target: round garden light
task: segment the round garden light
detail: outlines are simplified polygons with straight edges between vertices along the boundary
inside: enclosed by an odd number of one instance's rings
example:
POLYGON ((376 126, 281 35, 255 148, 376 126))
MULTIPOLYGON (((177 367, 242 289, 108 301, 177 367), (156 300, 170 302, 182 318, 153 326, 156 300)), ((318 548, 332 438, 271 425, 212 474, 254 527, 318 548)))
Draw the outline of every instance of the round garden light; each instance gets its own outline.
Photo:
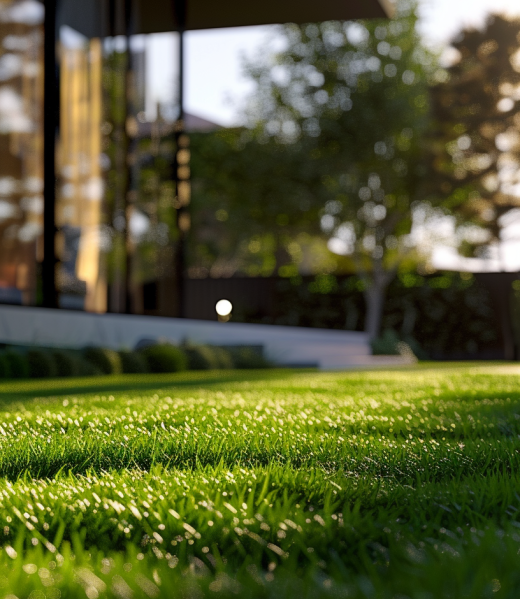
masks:
POLYGON ((229 300, 225 299, 220 299, 216 304, 215 308, 220 321, 224 321, 225 322, 229 320, 233 308, 232 304, 229 300))

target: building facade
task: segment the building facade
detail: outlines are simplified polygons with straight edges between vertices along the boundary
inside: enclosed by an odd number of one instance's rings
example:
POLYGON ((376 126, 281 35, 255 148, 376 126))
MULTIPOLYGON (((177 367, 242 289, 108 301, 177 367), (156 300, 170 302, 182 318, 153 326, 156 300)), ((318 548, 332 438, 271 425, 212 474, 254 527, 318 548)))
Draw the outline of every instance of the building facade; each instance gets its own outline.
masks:
MULTIPOLYGON (((50 31, 48 7, 35 0, 1 0, 0 5, 0 303, 34 306, 45 305, 96 312, 143 313, 150 285, 174 288, 175 254, 179 239, 177 211, 179 179, 174 169, 181 169, 184 201, 189 201, 189 152, 187 136, 179 136, 178 78, 175 71, 178 49, 177 33, 132 33, 140 27, 130 2, 54 3, 55 65, 46 64, 44 33, 50 31), (45 262, 50 263, 45 238, 54 237, 54 298, 45 297, 45 262), (52 110, 52 102, 45 102, 45 70, 54 67, 58 110, 52 110), (54 197, 52 230, 45 224, 44 198, 54 197), (162 50, 163 81, 149 66, 162 50), (49 163, 53 169, 53 188, 45 192, 45 168, 48 176, 49 163), (44 146, 44 133, 53 130, 52 143, 44 146)), ((163 307, 171 316, 179 312, 173 301, 163 307)))
MULTIPOLYGON (((103 312, 184 316, 184 241, 190 227, 190 151, 183 107, 183 34, 186 30, 292 21, 299 22, 385 16, 389 11, 385 0, 324 0, 319 4, 309 0, 259 3, 213 2, 201 0, 0 0, 0 303, 103 312)), ((191 119, 206 128, 201 119, 191 119)))

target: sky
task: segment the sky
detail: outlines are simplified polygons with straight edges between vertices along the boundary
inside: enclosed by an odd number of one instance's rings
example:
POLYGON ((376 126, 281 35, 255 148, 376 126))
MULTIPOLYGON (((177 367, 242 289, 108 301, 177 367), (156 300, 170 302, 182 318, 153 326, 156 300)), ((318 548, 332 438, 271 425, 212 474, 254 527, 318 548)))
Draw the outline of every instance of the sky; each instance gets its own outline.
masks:
MULTIPOLYGON (((224 125, 236 124, 240 113, 239 108, 244 98, 251 89, 251 85, 242 75, 242 55, 252 56, 264 47, 272 29, 266 26, 193 32, 188 32, 186 51, 187 92, 186 103, 189 111, 224 125)), ((433 45, 443 45, 463 26, 481 26, 489 12, 504 12, 511 15, 520 15, 520 0, 420 0, 420 30, 426 40, 433 45)))
MULTIPOLYGON (((252 90, 252 85, 243 74, 243 56, 251 57, 276 43, 273 33, 273 27, 261 26, 187 32, 186 37, 186 107, 189 112, 226 126, 240 123, 240 110, 245 98, 252 90)), ((520 0, 420 0, 420 30, 425 40, 433 46, 442 46, 464 26, 481 26, 489 13, 493 11, 520 16, 520 0)), ((176 36, 171 34, 158 34, 147 37, 148 50, 149 106, 153 106, 154 100, 167 98, 176 75, 176 67, 178 51, 176 36)))
MULTIPOLYGON (((271 48, 276 43, 272 27, 264 26, 206 31, 188 32, 186 42, 186 107, 187 111, 226 126, 240 124, 240 109, 253 86, 242 74, 243 58, 271 48)), ((420 32, 427 43, 437 48, 442 47, 464 26, 482 26, 488 14, 492 12, 520 16, 520 0, 419 0, 420 32)), ((492 249, 490 257, 486 260, 466 259, 458 257, 454 248, 448 243, 437 243, 432 254, 432 265, 439 269, 446 268, 474 271, 520 270, 520 217, 504 231, 504 243, 492 249)), ((174 69, 177 46, 170 33, 165 36, 150 36, 149 68, 150 78, 149 93, 162 98, 176 76, 174 69)), ((447 239, 450 239, 450 221, 443 224, 447 239)))

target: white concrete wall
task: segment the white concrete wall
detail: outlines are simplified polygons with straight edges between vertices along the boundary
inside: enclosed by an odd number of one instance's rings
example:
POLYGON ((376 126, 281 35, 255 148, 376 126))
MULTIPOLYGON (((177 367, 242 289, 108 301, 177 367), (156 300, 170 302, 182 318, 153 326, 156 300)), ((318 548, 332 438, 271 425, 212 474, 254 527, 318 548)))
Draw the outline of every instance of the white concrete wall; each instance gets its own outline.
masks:
POLYGON ((11 306, 0 306, 0 342, 15 344, 30 344, 55 347, 80 348, 90 345, 109 347, 115 349, 134 348, 137 342, 143 339, 161 339, 180 344, 183 340, 219 345, 263 345, 266 356, 281 365, 317 365, 322 368, 343 368, 373 364, 367 334, 357 332, 237 323, 227 323, 143 316, 106 314, 102 315, 71 311, 11 306))

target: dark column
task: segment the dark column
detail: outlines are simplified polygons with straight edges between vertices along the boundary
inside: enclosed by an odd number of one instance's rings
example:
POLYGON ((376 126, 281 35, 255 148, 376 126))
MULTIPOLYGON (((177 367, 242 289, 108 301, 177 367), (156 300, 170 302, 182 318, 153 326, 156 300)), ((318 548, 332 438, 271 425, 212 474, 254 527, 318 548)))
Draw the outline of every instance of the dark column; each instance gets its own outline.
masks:
POLYGON ((55 208, 56 204, 56 166, 55 162, 56 150, 56 141, 59 125, 59 77, 56 53, 57 36, 56 21, 56 6, 57 0, 45 0, 44 41, 44 115, 43 120, 44 142, 44 188, 43 239, 44 255, 42 267, 42 290, 44 307, 55 308, 58 304, 56 284, 56 260, 55 244, 56 222, 55 208))
MULTIPOLYGON (((118 105, 122 110, 122 115, 111 114, 114 127, 112 137, 115 148, 114 162, 112 166, 114 172, 113 189, 113 201, 111 218, 116 248, 113 255, 114 259, 111 281, 109 287, 109 311, 113 313, 126 313, 129 308, 129 278, 130 260, 128 238, 128 212, 127 199, 129 188, 130 171, 128 163, 129 139, 127 128, 129 111, 130 49, 130 36, 132 25, 132 0, 109 0, 108 22, 107 33, 113 39, 117 35, 125 34, 126 46, 122 62, 115 55, 114 45, 111 49, 114 68, 119 67, 123 70, 113 72, 114 77, 122 77, 123 96, 116 98, 118 105), (122 249, 123 254, 119 256, 118 249, 122 249)), ((111 99, 107 97, 107 102, 111 105, 111 99)), ((108 93, 115 93, 115 88, 108 93)))
POLYGON ((129 118, 134 118, 133 110, 132 93, 132 68, 131 37, 133 33, 133 27, 132 0, 125 0, 124 5, 125 31, 127 49, 125 69, 125 90, 126 92, 124 101, 125 105, 125 151, 126 151, 124 188, 123 193, 123 208, 125 220, 125 227, 123 232, 124 238, 125 254, 124 293, 124 310, 127 314, 132 313, 133 309, 132 294, 132 268, 133 260, 130 233, 130 225, 131 207, 129 202, 132 180, 132 171, 129 161, 132 151, 135 151, 135 145, 130 130, 129 118))
POLYGON ((174 163, 175 200, 176 216, 178 235, 175 254, 175 276, 176 300, 177 308, 176 313, 178 317, 185 317, 185 287, 184 283, 185 269, 185 253, 186 237, 190 227, 190 218, 188 208, 190 200, 189 143, 189 139, 185 131, 184 120, 184 39, 186 23, 186 0, 174 0, 175 13, 178 25, 179 41, 179 77, 178 81, 179 89, 179 114, 175 129, 176 153, 174 163))

